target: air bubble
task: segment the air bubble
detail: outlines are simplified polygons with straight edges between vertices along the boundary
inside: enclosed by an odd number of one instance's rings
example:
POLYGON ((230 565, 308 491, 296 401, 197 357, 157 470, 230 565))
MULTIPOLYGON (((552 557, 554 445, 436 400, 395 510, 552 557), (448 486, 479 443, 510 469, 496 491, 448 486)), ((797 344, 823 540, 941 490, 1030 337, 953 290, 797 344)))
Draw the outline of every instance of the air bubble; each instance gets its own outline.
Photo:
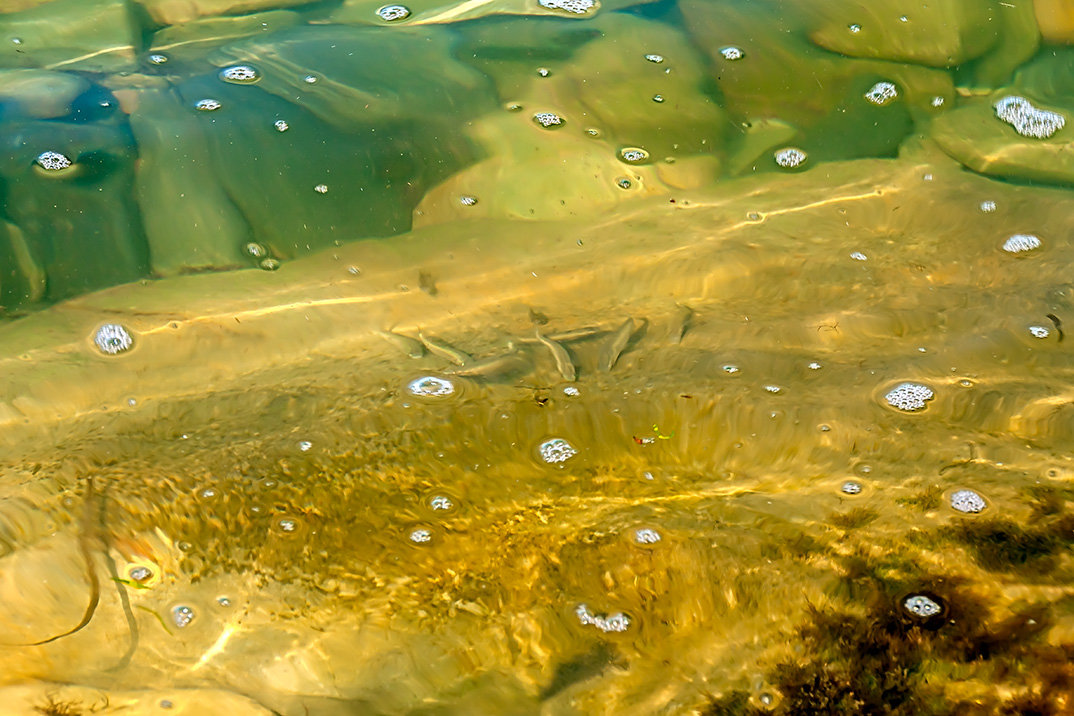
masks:
POLYGON ((169 58, 162 54, 157 53, 149 55, 147 59, 148 59, 149 63, 156 65, 161 65, 167 63, 169 58))
POLYGON ((274 258, 268 257, 259 262, 259 266, 262 270, 269 271, 275 271, 279 269, 281 265, 280 261, 274 258))
POLYGON ((943 610, 942 606, 928 596, 918 594, 907 597, 903 602, 903 608, 908 612, 914 616, 927 619, 941 614, 943 610))
POLYGON ((268 255, 267 248, 262 244, 255 242, 250 242, 244 245, 244 251, 250 256, 257 259, 263 258, 268 255))
POLYGON ((648 160, 650 155, 646 150, 636 147, 625 147, 619 150, 619 158, 623 161, 630 164, 639 164, 648 160))
POLYGON ((774 159, 778 166, 785 168, 794 168, 798 167, 804 163, 807 157, 806 153, 797 148, 789 147, 777 151, 774 155, 774 159))
POLYGON ((976 514, 982 512, 987 506, 985 501, 981 495, 975 491, 967 489, 962 489, 951 494, 949 501, 951 508, 961 513, 968 514, 976 514))
POLYGON ((153 574, 149 568, 139 565, 140 566, 135 566, 129 569, 128 573, 128 577, 132 580, 141 584, 152 578, 153 574))
POLYGON ((894 408, 907 412, 914 412, 922 410, 926 407, 926 403, 934 398, 934 391, 926 385, 909 382, 905 382, 896 386, 884 396, 885 401, 894 408))
POLYGON ((664 98, 661 94, 657 94, 652 97, 652 100, 656 103, 662 103, 664 102, 664 98))
POLYGON ((1036 249, 1040 247, 1042 242, 1036 235, 1030 234, 1016 234, 1009 237, 1002 246, 1003 250, 1009 253, 1025 253, 1036 249))
POLYGON ((994 108, 997 117, 1012 126, 1019 135, 1029 138, 1047 139, 1065 126, 1065 119, 1062 115, 1055 112, 1040 109, 1035 107, 1025 98, 1018 96, 1006 96, 996 102, 994 108))
POLYGON ((124 327, 118 324, 105 324, 99 328, 94 337, 94 343, 101 352, 110 355, 117 355, 130 349, 133 344, 132 336, 124 327))
POLYGON ((319 184, 314 187, 314 191, 320 194, 324 194, 328 193, 329 189, 326 184, 319 184))
POLYGON ((411 531, 407 538, 414 544, 425 544, 431 541, 432 537, 432 533, 429 529, 419 528, 411 531))
POLYGON ((470 195, 464 195, 459 198, 460 205, 461 204, 464 206, 472 206, 477 205, 478 201, 477 197, 470 195))
POLYGON ((575 397, 580 396, 580 390, 575 386, 567 386, 563 388, 563 393, 568 396, 575 397))
POLYGON ((251 84, 257 82, 260 78, 260 74, 254 67, 247 65, 236 65, 222 69, 219 74, 219 77, 226 82, 237 84, 251 84))
POLYGON ((634 531, 634 541, 639 544, 644 545, 651 545, 661 541, 662 537, 658 532, 650 528, 641 528, 634 531))
POLYGON ((393 22, 405 19, 410 16, 411 12, 408 8, 402 5, 394 4, 384 6, 378 9, 376 13, 381 19, 387 22, 393 22))
POLYGON ((563 118, 556 114, 551 112, 538 112, 533 115, 533 120, 542 127, 546 128, 550 128, 562 126, 564 122, 563 118))
POLYGON ((730 364, 722 366, 722 370, 727 373, 732 375, 740 372, 739 367, 730 364))
POLYGON ((444 397, 452 395, 455 391, 455 387, 453 383, 446 379, 434 376, 423 376, 412 381, 408 384, 407 388, 410 393, 416 396, 425 397, 444 397))
POLYGON ((984 213, 991 213, 996 211, 997 205, 995 201, 989 200, 984 200, 979 205, 979 210, 984 213))
POLYGON ((648 61, 657 64, 664 63, 664 58, 662 55, 649 53, 643 57, 648 61))
POLYGON ((575 613, 582 625, 592 625, 604 633, 608 633, 612 632, 617 633, 625 632, 628 628, 630 624, 630 620, 628 616, 622 613, 616 613, 605 616, 595 615, 590 612, 586 604, 581 604, 576 608, 575 613))
POLYGON ((883 106, 889 103, 897 97, 898 93, 896 87, 892 82, 882 81, 875 84, 865 93, 864 97, 870 102, 879 106, 883 106))
POLYGON ((305 452, 309 451, 312 447, 312 442, 307 440, 303 440, 298 443, 298 448, 299 446, 300 451, 305 452))
POLYGON ((35 164, 42 169, 50 172, 61 171, 72 166, 72 161, 66 156, 58 152, 52 151, 45 151, 38 155, 35 160, 35 164))
POLYGON ((806 366, 811 370, 818 370, 822 368, 822 364, 816 361, 812 361, 806 366))
POLYGON ((630 179, 625 177, 621 177, 616 180, 617 186, 622 189, 629 189, 632 187, 632 183, 630 179))
POLYGON ((282 532, 289 533, 295 532, 297 528, 297 524, 295 520, 288 518, 283 518, 278 521, 277 525, 282 532))
POLYGON ((852 24, 848 26, 848 31, 853 34, 856 34, 860 32, 862 28, 859 24, 852 24))
POLYGON ((855 481, 847 481, 842 484, 840 489, 842 493, 849 495, 856 495, 861 493, 863 488, 861 484, 855 481))
POLYGON ((857 261, 867 261, 868 257, 863 253, 859 251, 855 251, 850 254, 850 258, 851 258, 857 261))
POLYGON ((444 495, 435 495, 429 499, 429 507, 435 511, 449 511, 454 508, 454 504, 450 498, 444 495))
POLYGON ((594 0, 538 0, 539 4, 547 9, 560 10, 574 14, 587 14, 595 5, 594 0))
POLYGON ((719 52, 724 59, 728 61, 736 61, 741 59, 744 55, 743 51, 739 48, 734 46, 729 46, 720 49, 719 52))
POLYGON ((191 607, 184 605, 178 605, 172 609, 172 620, 176 627, 181 628, 187 627, 195 618, 195 613, 191 607))
POLYGON ((941 107, 945 101, 944 97, 940 96, 934 96, 931 101, 931 106, 937 108, 941 107))
POLYGON ((541 459, 548 464, 554 464, 563 463, 577 454, 577 449, 572 446, 569 442, 561 438, 553 438, 540 444, 538 449, 541 459))
POLYGON ((196 102, 194 106, 196 110, 206 112, 215 111, 221 108, 221 103, 215 99, 208 98, 202 99, 196 102))
POLYGON ((318 77, 314 75, 308 75, 303 78, 304 82, 308 84, 316 84, 318 81, 318 77))
POLYGON ((274 122, 274 128, 279 132, 286 132, 289 128, 289 124, 284 120, 281 119, 274 122))
POLYGON ((547 68, 542 67, 537 69, 537 73, 540 77, 545 78, 551 76, 551 71, 547 68))

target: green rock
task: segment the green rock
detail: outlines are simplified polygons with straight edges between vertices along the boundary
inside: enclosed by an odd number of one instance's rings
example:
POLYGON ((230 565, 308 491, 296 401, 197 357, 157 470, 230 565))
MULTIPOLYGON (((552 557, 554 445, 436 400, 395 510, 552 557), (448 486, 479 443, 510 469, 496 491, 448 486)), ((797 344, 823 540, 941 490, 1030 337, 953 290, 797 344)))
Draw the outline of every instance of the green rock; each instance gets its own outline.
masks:
POLYGON ((216 172, 202 117, 198 116, 171 91, 146 90, 139 92, 136 110, 130 116, 131 128, 138 146, 139 160, 135 180, 135 186, 148 242, 151 268, 156 275, 171 275, 192 270, 229 268, 248 264, 242 248, 250 239, 252 230, 224 188, 216 172))
MULTIPOLYGON (((103 123, 83 124, 40 121, 6 124, 0 136, 0 177, 6 186, 2 214, 21 231, 24 241, 25 266, 39 266, 48 278, 44 299, 56 300, 145 276, 148 259, 138 211, 132 200, 134 149, 124 128, 103 123), (35 165, 35 159, 44 151, 60 152, 74 163, 67 170, 48 172, 35 165)), ((30 278, 31 285, 40 286, 40 278, 30 278)))
MULTIPOLYGON (((976 0, 934 0, 924 3, 901 0, 827 0, 813 3, 798 3, 792 13, 801 13, 803 25, 810 39, 820 47, 851 57, 879 59, 920 64, 936 67, 952 67, 982 55, 998 42, 1004 31, 993 3, 976 0)), ((1032 16, 1031 4, 1024 3, 1028 9, 1032 16)), ((774 12, 774 6, 769 5, 768 12, 774 12)))
POLYGON ((298 24, 302 17, 296 12, 285 10, 277 10, 248 15, 205 18, 178 25, 164 27, 153 35, 148 54, 164 54, 168 59, 168 64, 161 68, 166 71, 173 70, 177 62, 200 60, 220 47, 245 37, 272 33, 298 24))
POLYGON ((80 76, 69 73, 30 69, 0 70, 0 103, 11 105, 15 112, 23 116, 40 119, 58 118, 68 115, 72 110, 72 105, 76 98, 88 90, 90 86, 89 82, 80 76))
POLYGON ((940 117, 934 122, 931 134, 933 140, 947 154, 975 172, 1001 178, 1059 184, 1074 184, 1074 158, 1069 151, 1071 130, 1069 120, 1074 114, 1074 106, 1058 107, 1039 102, 1033 97, 1028 98, 1036 108, 1059 112, 1067 118, 1068 125, 1047 139, 1023 138, 1009 125, 996 116, 993 105, 1004 93, 988 98, 976 98, 966 101, 965 105, 940 117))
POLYGON ((101 72, 118 70, 130 66, 134 60, 136 48, 140 46, 142 29, 129 0, 56 0, 50 3, 7 15, 0 15, 0 61, 0 67, 35 67, 72 69, 101 72))

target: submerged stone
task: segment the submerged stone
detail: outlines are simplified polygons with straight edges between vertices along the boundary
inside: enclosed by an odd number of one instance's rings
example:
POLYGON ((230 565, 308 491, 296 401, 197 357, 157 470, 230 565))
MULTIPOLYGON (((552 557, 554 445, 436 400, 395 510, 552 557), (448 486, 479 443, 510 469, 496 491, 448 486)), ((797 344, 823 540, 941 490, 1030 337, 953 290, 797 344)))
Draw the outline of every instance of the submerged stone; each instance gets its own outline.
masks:
POLYGON ((225 45, 245 37, 276 32, 300 23, 302 19, 297 12, 286 10, 274 10, 265 12, 231 17, 210 17, 174 25, 165 26, 153 34, 150 43, 150 57, 173 57, 177 60, 200 60, 225 45))
POLYGON ((15 114, 20 116, 38 119, 49 119, 67 116, 73 111, 73 105, 77 98, 90 88, 90 83, 79 75, 64 72, 30 69, 0 70, 0 108, 3 108, 3 114, 15 114))
POLYGON ((0 67, 24 67, 28 64, 90 71, 114 71, 131 65, 135 57, 135 48, 141 45, 142 28, 135 10, 128 0, 56 0, 49 3, 19 12, 0 15, 0 38, 17 38, 20 42, 0 41, 0 67))
POLYGON ((204 18, 225 15, 247 15, 264 11, 299 7, 313 3, 318 0, 135 0, 148 14, 153 21, 161 25, 180 25, 204 18))

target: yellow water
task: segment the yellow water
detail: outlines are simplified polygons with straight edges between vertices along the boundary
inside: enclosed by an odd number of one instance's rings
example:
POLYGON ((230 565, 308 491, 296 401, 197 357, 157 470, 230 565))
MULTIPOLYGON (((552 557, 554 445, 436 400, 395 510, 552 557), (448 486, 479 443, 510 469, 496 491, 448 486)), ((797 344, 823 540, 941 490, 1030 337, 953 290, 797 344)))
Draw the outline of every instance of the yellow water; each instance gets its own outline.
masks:
POLYGON ((372 2, 21 2, 0 20, 0 84, 0 124, 6 124, 3 292, 7 314, 0 341, 0 714, 103 714, 1062 714, 1074 709, 1073 382, 1071 352, 1074 197, 1065 152, 1069 125, 1045 139, 1023 136, 996 117, 994 102, 1012 94, 1071 119, 1064 85, 1074 18, 1062 2, 755 2, 606 3, 579 14, 516 1, 410 5, 411 17, 386 24, 372 2), (886 397, 904 382, 932 391, 922 410, 898 410, 886 397), (108 356, 93 339, 109 323, 128 332, 130 348, 108 356), (238 62, 257 68, 255 85, 224 84, 217 72, 238 62), (75 165, 59 174, 32 165, 42 150, 63 152, 75 165), (863 97, 880 80, 894 83, 898 97, 880 106, 863 97), (807 155, 796 171, 779 168, 773 154, 791 146, 807 155), (451 382, 450 396, 415 395, 421 377, 451 382), (1010 236, 1031 234, 1040 245, 1020 253, 1003 249, 1010 236), (985 501, 980 512, 959 512, 968 489, 985 501), (912 597, 922 597, 940 613, 915 616, 912 597), (625 147, 649 153, 640 165, 622 160, 625 147), (545 128, 532 117, 554 112, 564 123, 545 128), (213 113, 192 109, 204 97, 222 103, 213 113))

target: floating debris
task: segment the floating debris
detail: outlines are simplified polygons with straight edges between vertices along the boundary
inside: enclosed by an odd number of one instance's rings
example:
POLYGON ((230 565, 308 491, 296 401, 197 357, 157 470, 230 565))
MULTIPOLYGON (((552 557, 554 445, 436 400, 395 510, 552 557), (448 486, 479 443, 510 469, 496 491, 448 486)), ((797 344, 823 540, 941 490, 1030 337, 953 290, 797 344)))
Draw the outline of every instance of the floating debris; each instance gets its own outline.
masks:
POLYGON ((870 102, 879 106, 883 106, 889 103, 896 98, 898 94, 896 86, 892 82, 882 81, 875 84, 865 93, 864 97, 870 102))
POLYGON ((1043 110, 1035 107, 1026 98, 1018 96, 1006 96, 995 102, 994 109, 997 117, 1012 126, 1019 135, 1029 138, 1044 139, 1049 138, 1065 126, 1065 119, 1061 114, 1047 110, 1043 110))
POLYGON ((555 10, 560 10, 574 14, 587 14, 595 5, 594 0, 538 0, 539 4, 545 8, 555 10))
POLYGON ((1002 246, 1003 250, 1009 253, 1022 253, 1034 250, 1040 247, 1042 243, 1040 239, 1036 235, 1028 234, 1016 234, 1009 237, 1002 246))
POLYGON ((904 382, 889 391, 884 397, 885 401, 891 406, 897 409, 908 412, 914 412, 922 410, 926 407, 926 403, 934 398, 934 391, 926 385, 909 382, 904 382))
POLYGON ((147 567, 141 565, 137 565, 130 568, 128 572, 128 578, 140 584, 146 582, 152 578, 153 572, 147 567))
POLYGON ((806 153, 798 148, 788 147, 775 152, 774 159, 778 166, 785 168, 796 168, 802 165, 806 161, 807 157, 806 153))
POLYGON ((628 628, 630 624, 630 619, 624 614, 620 613, 616 613, 605 616, 595 615, 589 612, 587 605, 581 604, 574 610, 582 625, 591 625, 606 633, 613 632, 618 633, 625 632, 628 628))
POLYGON ((981 495, 973 490, 963 489, 952 493, 950 497, 950 504, 953 510, 966 514, 976 514, 981 512, 986 508, 987 504, 981 495))
POLYGON ((395 4, 383 6, 376 11, 376 14, 383 20, 387 22, 394 22, 405 19, 410 16, 411 12, 406 6, 395 4))
POLYGON ((908 612, 914 616, 926 619, 941 614, 943 610, 942 606, 928 596, 918 594, 907 597, 903 602, 903 608, 908 612))
POLYGON ((451 381, 435 376, 424 376, 411 381, 408 385, 408 391, 415 396, 428 397, 445 397, 451 395, 455 392, 455 386, 451 381))
POLYGON ((118 324, 105 324, 99 328, 94 337, 94 343, 101 352, 110 355, 117 355, 130 349, 133 344, 132 336, 124 327, 118 324))
POLYGON ((556 464, 564 462, 576 455, 578 451, 570 443, 561 438, 553 438, 540 444, 538 451, 543 461, 549 464, 556 464))

